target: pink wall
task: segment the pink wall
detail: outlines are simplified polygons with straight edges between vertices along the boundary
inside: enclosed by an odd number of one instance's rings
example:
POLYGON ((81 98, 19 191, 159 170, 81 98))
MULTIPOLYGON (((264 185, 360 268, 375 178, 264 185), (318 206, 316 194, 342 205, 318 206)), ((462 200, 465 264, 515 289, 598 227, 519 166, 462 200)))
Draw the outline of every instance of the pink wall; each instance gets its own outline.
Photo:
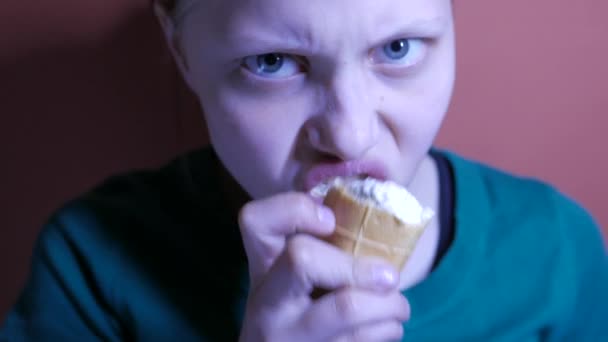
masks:
POLYGON ((605 230, 608 229, 608 208, 604 199, 608 194, 608 155, 607 151, 608 109, 608 2, 589 0, 569 1, 557 0, 528 1, 524 0, 496 1, 456 1, 458 37, 458 79, 452 108, 438 141, 439 145, 448 147, 514 172, 541 178, 554 184, 589 208, 605 230))
MULTIPOLYGON (((159 165, 175 154, 204 142, 203 129, 192 99, 179 80, 148 9, 148 0, 107 0, 103 1, 58 0, 31 5, 27 0, 5 4, 0 12, 0 133, 0 289, 0 322, 24 281, 33 240, 47 215, 67 199, 85 190, 111 173, 129 169, 159 165)), ((459 72, 453 107, 439 138, 439 144, 512 171, 548 180, 589 207, 604 228, 608 227, 608 216, 602 196, 608 194, 608 183, 603 179, 608 172, 604 133, 608 128, 608 97, 606 93, 608 50, 606 45, 608 2, 593 0, 484 1, 484 0, 457 1, 459 72)))

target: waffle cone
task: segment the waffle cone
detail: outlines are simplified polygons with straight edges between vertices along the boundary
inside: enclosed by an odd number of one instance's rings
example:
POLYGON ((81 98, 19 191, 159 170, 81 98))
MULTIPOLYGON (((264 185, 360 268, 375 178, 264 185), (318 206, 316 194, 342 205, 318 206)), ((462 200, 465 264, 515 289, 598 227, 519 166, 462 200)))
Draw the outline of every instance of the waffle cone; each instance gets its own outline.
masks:
POLYGON ((333 234, 325 239, 331 244, 356 257, 363 256, 381 257, 393 265, 400 271, 406 263, 422 233, 430 220, 415 225, 407 224, 390 213, 372 205, 358 200, 341 187, 331 188, 324 200, 324 204, 333 210, 336 220, 336 228, 333 234))

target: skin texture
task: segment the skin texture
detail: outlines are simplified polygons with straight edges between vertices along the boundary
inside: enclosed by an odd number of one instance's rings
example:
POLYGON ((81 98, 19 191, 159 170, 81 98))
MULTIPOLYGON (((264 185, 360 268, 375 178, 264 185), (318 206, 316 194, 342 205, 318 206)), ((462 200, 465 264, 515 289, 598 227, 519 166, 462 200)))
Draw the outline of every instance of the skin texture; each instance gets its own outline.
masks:
MULTIPOLYGON (((179 23, 158 8, 157 13, 184 78, 198 97, 203 107, 211 141, 226 170, 252 199, 240 211, 239 222, 249 262, 252 282, 241 340, 271 341, 346 340, 387 340, 400 338, 403 333, 400 323, 409 317, 408 301, 400 295, 398 271, 378 260, 355 260, 315 237, 331 234, 334 224, 333 214, 305 194, 312 183, 337 174, 376 173, 410 188, 419 199, 433 200, 436 196, 435 172, 427 153, 446 113, 454 82, 454 39, 451 1, 445 0, 204 0, 187 0, 186 11, 179 14, 179 23), (317 287, 327 289, 329 293, 316 301, 309 294, 317 287)), ((437 228, 434 224, 420 243, 423 247, 411 258, 416 282, 423 278, 435 253, 437 228)))

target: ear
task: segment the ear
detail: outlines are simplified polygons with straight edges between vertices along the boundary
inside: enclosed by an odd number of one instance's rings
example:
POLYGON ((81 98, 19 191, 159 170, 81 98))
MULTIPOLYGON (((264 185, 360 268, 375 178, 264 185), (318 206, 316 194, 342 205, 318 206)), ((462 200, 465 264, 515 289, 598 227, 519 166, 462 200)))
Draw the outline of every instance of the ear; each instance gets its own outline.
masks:
POLYGON ((189 66, 186 57, 184 53, 176 23, 173 18, 168 12, 167 8, 158 0, 153 1, 153 6, 154 12, 160 24, 163 31, 170 51, 183 78, 189 83, 188 76, 189 66))

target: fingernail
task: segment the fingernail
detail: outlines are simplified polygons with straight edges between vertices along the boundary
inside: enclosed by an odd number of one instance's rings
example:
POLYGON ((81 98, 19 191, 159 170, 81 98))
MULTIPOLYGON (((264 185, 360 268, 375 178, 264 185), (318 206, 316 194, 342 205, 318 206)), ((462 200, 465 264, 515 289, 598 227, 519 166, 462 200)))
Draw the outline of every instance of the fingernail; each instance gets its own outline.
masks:
POLYGON ((333 212, 328 208, 324 206, 318 206, 317 211, 318 219, 323 223, 328 225, 329 226, 333 227, 335 224, 335 220, 333 212))
POLYGON ((380 287, 387 288, 391 288, 396 286, 397 279, 397 275, 395 271, 391 268, 383 266, 377 266, 372 269, 372 278, 375 284, 380 287))

